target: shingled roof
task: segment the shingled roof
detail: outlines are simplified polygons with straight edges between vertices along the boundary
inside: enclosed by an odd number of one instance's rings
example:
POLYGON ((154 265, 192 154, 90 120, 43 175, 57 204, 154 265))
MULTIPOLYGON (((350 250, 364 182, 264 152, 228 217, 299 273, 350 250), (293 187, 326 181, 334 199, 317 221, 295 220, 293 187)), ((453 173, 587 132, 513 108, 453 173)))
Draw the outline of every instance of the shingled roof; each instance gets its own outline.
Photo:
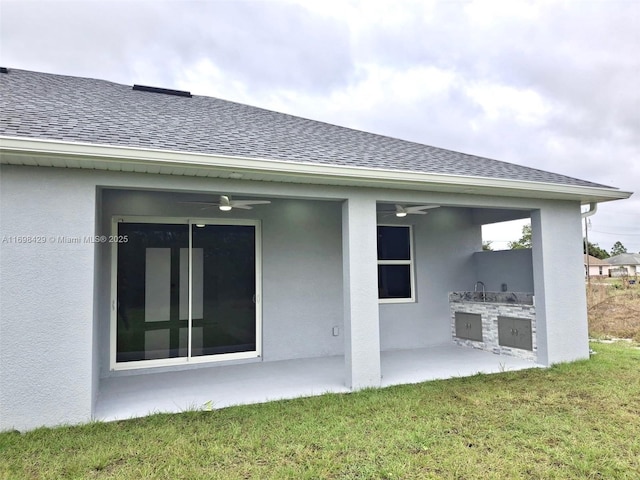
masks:
POLYGON ((573 186, 611 188, 599 184, 531 168, 329 124, 210 97, 196 95, 188 97, 135 90, 129 86, 101 80, 9 69, 6 73, 0 73, 0 136, 79 142, 92 144, 235 156, 309 164, 370 168, 387 170, 539 182, 573 186))
POLYGON ((640 253, 636 254, 632 253, 624 253, 608 258, 607 261, 612 265, 640 265, 640 253))

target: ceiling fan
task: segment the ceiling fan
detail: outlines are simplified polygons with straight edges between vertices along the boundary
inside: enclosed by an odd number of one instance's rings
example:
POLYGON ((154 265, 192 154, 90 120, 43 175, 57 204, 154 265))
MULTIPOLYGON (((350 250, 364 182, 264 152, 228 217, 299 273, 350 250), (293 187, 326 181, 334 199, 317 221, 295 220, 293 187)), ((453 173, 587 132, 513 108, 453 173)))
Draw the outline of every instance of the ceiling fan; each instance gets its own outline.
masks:
POLYGON ((272 201, 264 200, 234 200, 228 195, 219 195, 218 201, 206 202, 193 201, 181 202, 179 203, 195 205, 201 205, 202 210, 217 207, 222 211, 230 211, 233 209, 239 209, 248 210, 252 209, 254 205, 270 204, 272 201))
POLYGON ((388 211, 384 211, 381 213, 393 214, 397 217, 406 217, 408 214, 425 215, 429 213, 424 210, 434 209, 440 207, 437 205, 426 205, 408 206, 404 206, 399 204, 395 204, 395 212, 388 211))

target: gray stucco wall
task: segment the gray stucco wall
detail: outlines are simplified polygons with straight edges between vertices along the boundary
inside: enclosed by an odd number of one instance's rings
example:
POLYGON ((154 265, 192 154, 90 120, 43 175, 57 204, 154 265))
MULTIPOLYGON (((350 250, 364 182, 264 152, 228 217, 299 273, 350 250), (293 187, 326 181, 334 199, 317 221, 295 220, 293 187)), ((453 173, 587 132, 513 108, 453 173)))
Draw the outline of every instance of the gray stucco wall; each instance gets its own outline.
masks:
POLYGON ((589 358, 587 311, 582 246, 582 232, 579 202, 548 202, 543 208, 532 212, 532 249, 536 302, 538 353, 539 362, 546 365, 557 363, 589 358))
POLYGON ((342 286, 341 203, 293 200, 280 200, 273 203, 273 208, 266 209, 262 215, 263 235, 263 325, 264 361, 340 354, 344 352, 342 286), (338 327, 340 334, 333 337, 333 326, 338 327))
MULTIPOLYGON (((486 291, 493 291, 497 292, 501 291, 502 284, 507 284, 507 291, 516 292, 534 292, 533 269, 531 249, 516 249, 518 250, 490 251, 475 252, 473 256, 475 275, 475 281, 482 281, 485 285, 486 291)), ((472 284, 462 290, 469 291, 473 291, 474 285, 472 284)))
POLYGON ((461 290, 466 285, 473 284, 475 276, 472 255, 481 248, 481 226, 471 224, 471 209, 461 208, 442 208, 432 210, 426 216, 410 215, 402 219, 394 217, 381 217, 378 222, 388 224, 412 224, 414 237, 416 288, 416 303, 392 304, 380 304, 380 341, 382 350, 417 348, 446 343, 451 341, 448 296, 449 291, 461 290))
POLYGON ((1 166, 0 175, 0 235, 3 240, 0 246, 0 429, 27 429, 45 424, 74 423, 89 420, 92 409, 94 246, 90 243, 65 243, 59 237, 74 238, 92 234, 94 230, 95 189, 90 172, 69 172, 62 169, 48 169, 39 171, 1 166), (12 237, 36 238, 44 243, 13 243, 12 237))

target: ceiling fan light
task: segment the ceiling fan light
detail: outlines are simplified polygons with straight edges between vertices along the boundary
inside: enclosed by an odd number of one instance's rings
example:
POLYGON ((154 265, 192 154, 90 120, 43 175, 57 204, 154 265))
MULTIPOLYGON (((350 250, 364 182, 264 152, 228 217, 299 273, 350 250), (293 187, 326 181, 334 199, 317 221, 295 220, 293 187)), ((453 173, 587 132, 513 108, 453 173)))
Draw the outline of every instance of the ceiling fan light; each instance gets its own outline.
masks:
POLYGON ((406 211, 398 211, 395 213, 396 217, 400 217, 400 218, 408 216, 406 211))
POLYGON ((219 208, 221 211, 229 211, 232 209, 231 202, 229 196, 225 195, 221 195, 220 197, 220 201, 219 208))

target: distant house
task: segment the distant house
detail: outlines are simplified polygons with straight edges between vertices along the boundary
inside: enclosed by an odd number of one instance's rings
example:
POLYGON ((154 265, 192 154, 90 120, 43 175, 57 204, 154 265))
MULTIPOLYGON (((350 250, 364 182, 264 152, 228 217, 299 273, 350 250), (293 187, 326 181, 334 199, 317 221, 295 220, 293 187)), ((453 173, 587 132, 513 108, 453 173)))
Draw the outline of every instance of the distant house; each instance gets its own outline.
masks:
POLYGON ((589 358, 586 300, 582 261, 581 206, 627 198, 632 194, 585 180, 324 123, 182 91, 116 84, 108 81, 1 68, 0 77, 0 430, 129 417, 156 411, 179 411, 210 401, 217 406, 421 381, 434 367, 441 378, 481 372, 476 356, 492 361, 496 370, 510 352, 527 352, 531 367, 589 358), (514 219, 531 219, 533 247, 528 251, 482 252, 482 225, 514 219), (488 351, 456 345, 453 336, 480 344, 496 346, 488 351), (485 313, 497 304, 507 309, 502 321, 485 313), (477 305, 451 315, 468 298, 477 305))
POLYGON ((640 275, 640 254, 628 253, 624 253, 608 258, 607 260, 611 265, 611 276, 635 276, 640 275))
POLYGON ((603 260, 593 256, 584 254, 584 258, 585 274, 591 277, 596 276, 609 276, 609 271, 611 267, 608 259, 603 260))

